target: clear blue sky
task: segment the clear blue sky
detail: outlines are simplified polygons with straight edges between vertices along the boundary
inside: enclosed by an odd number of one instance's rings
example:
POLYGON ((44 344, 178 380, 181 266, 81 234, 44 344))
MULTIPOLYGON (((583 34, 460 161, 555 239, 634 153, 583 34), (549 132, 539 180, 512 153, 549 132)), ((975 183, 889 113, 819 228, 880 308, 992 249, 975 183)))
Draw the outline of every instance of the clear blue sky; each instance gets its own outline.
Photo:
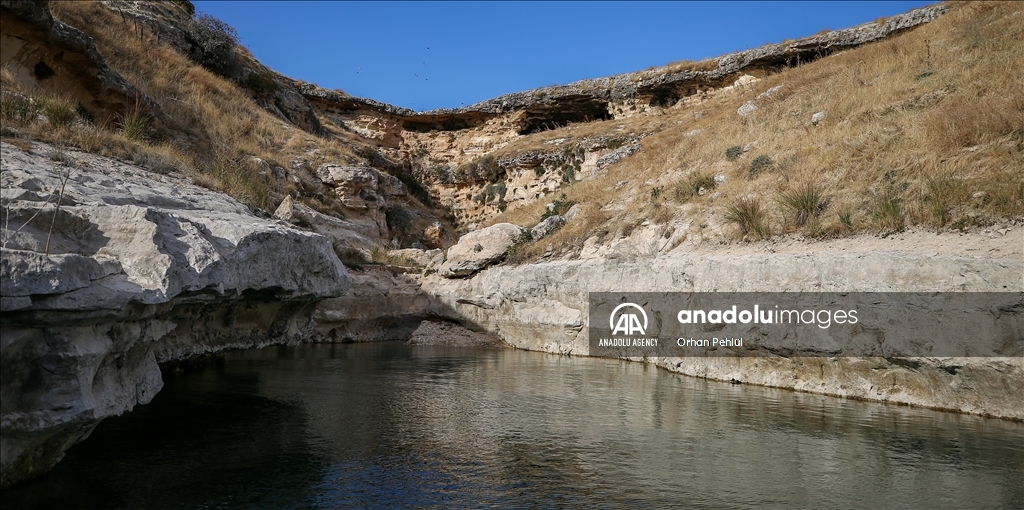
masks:
POLYGON ((241 41, 262 63, 285 75, 356 95, 418 110, 465 105, 511 92, 634 71, 682 60, 699 60, 787 39, 811 35, 823 29, 845 28, 935 2, 913 1, 871 2, 412 2, 292 2, 194 1, 197 11, 209 13, 235 27, 241 41))

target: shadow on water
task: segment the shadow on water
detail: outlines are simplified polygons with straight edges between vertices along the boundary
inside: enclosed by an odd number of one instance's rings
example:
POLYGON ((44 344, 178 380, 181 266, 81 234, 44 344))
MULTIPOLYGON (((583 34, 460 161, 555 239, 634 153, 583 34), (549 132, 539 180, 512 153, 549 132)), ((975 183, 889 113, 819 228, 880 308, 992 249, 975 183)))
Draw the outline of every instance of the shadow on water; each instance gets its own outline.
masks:
POLYGON ((54 471, 33 483, 4 493, 4 507, 128 508, 205 507, 293 508, 378 507, 655 507, 736 508, 785 506, 808 507, 1003 508, 1024 506, 1024 424, 689 378, 637 363, 506 350, 411 347, 396 343, 284 346, 228 354, 198 372, 167 377, 165 388, 151 404, 99 424, 91 439, 73 447, 54 471))

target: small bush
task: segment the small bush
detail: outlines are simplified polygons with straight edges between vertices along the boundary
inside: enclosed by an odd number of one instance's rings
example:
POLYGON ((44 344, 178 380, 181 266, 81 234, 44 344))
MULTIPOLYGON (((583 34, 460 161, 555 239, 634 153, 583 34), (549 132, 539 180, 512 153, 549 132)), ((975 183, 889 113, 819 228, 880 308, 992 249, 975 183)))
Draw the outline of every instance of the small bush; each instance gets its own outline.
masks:
POLYGON ((820 189, 813 185, 809 184, 802 187, 786 192, 780 193, 777 199, 780 204, 794 212, 794 224, 797 226, 802 226, 807 222, 809 218, 817 218, 827 205, 828 199, 820 189))
POLYGON ((738 145, 728 147, 725 152, 726 157, 730 160, 734 160, 742 154, 742 147, 738 145))
POLYGON ((546 172, 546 170, 543 165, 537 165, 533 169, 537 177, 539 177, 543 176, 546 172))
POLYGON ((931 212, 936 225, 940 227, 945 225, 950 219, 952 206, 964 203, 968 200, 967 191, 962 180, 946 176, 937 177, 933 176, 928 176, 925 181, 926 193, 923 200, 931 212))
POLYGON ((342 263, 347 267, 351 269, 360 270, 370 261, 365 253, 360 249, 350 245, 343 244, 339 241, 336 241, 333 246, 336 254, 342 263))
POLYGON ((751 163, 748 170, 748 175, 751 179, 763 171, 770 170, 774 163, 772 159, 765 155, 759 155, 751 163))
POLYGON ((412 228, 412 218, 407 208, 400 204, 392 204, 386 212, 386 222, 389 229, 392 233, 396 233, 402 236, 408 235, 412 228))
POLYGON ((74 106, 70 100, 63 98, 57 97, 55 98, 46 98, 39 101, 42 112, 50 124, 55 127, 64 127, 69 126, 73 123, 77 116, 74 106))
POLYGON ((376 245, 371 248, 370 253, 370 259, 372 263, 380 264, 385 263, 388 259, 388 251, 384 248, 378 245, 376 245))
POLYGON ((559 199, 552 202, 554 206, 552 210, 548 210, 541 216, 540 221, 542 221, 552 216, 559 215, 564 215, 577 202, 568 200, 566 194, 562 193, 559 199))
POLYGON ((231 78, 237 74, 239 66, 235 45, 237 44, 237 35, 234 29, 226 23, 208 14, 203 13, 185 25, 185 32, 192 45, 189 56, 192 60, 218 75, 231 78))
POLYGON ((847 230, 852 229, 852 211, 849 207, 845 207, 837 213, 841 225, 847 230))
POLYGON ((662 194, 664 190, 664 186, 657 186, 659 187, 652 188, 650 192, 650 198, 652 202, 657 201, 662 194))
POLYGON ((760 202, 756 199, 752 199, 742 198, 726 209, 725 220, 736 224, 740 229, 742 236, 751 233, 755 235, 760 239, 764 239, 770 237, 770 228, 767 219, 767 214, 765 210, 761 208, 760 202))
POLYGON ((895 187, 887 186, 884 192, 878 195, 875 200, 873 215, 877 222, 879 227, 883 229, 894 230, 902 229, 904 220, 903 209, 903 200, 901 195, 895 187))
POLYGON ((576 175, 577 167, 570 165, 566 165, 562 172, 562 177, 563 183, 570 184, 576 181, 576 175))
POLYGON ((39 104, 20 94, 4 92, 0 98, 0 118, 5 121, 34 121, 39 114, 39 104))
POLYGON ((133 109, 119 117, 123 134, 127 138, 131 140, 138 140, 145 137, 149 127, 149 122, 147 117, 142 111, 140 105, 140 98, 136 94, 136 100, 133 109))
POLYGON ((702 190, 705 192, 715 189, 717 185, 713 175, 701 173, 693 173, 685 179, 681 181, 676 185, 675 192, 675 198, 684 202, 700 194, 702 190))

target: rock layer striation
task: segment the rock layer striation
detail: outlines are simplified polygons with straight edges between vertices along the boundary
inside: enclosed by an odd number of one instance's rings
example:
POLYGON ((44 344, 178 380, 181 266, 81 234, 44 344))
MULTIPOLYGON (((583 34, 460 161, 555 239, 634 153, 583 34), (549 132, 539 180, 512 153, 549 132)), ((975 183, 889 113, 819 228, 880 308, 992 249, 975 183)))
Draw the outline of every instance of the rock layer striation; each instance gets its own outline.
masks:
POLYGON ((35 144, 30 152, 2 144, 4 213, 2 261, 2 341, 0 421, 3 487, 49 470, 72 444, 86 437, 104 417, 120 414, 149 401, 162 386, 158 363, 231 348, 251 348, 277 343, 298 343, 312 335, 315 308, 321 300, 344 294, 352 280, 325 237, 253 216, 247 208, 225 195, 194 186, 179 178, 155 174, 106 158, 35 144))

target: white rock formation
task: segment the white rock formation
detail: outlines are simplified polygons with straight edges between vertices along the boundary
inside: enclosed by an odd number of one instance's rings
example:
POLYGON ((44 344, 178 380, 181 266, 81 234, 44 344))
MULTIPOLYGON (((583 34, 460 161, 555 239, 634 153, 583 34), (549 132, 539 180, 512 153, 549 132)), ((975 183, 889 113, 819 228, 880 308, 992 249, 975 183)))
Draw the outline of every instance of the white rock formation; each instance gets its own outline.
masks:
POLYGON ((442 277, 453 278, 469 275, 503 258, 508 248, 517 241, 523 230, 521 227, 508 223, 500 223, 495 225, 468 233, 460 238, 457 244, 449 248, 445 262, 440 267, 438 272, 442 277))
POLYGON ((225 349, 300 342, 311 335, 313 311, 318 301, 345 293, 351 280, 326 238, 253 216, 246 207, 223 194, 200 188, 176 177, 156 174, 106 158, 68 150, 65 164, 43 157, 51 148, 36 143, 30 154, 6 143, 1 146, 4 215, 0 283, 3 299, 0 419, 3 487, 47 470, 61 458, 64 450, 85 436, 103 419, 148 402, 162 385, 157 363, 225 349), (60 198, 61 178, 71 172, 60 198))
MULTIPOLYGON (((431 296, 430 313, 499 334, 508 343, 519 348, 577 355, 588 355, 587 316, 588 292, 787 291, 1024 292, 1024 261, 1019 248, 1000 257, 938 253, 933 249, 880 251, 875 249, 825 250, 785 253, 673 253, 656 257, 643 255, 546 262, 513 267, 497 266, 483 270, 471 278, 455 280, 429 276, 423 282, 424 291, 431 296)), ((659 358, 651 360, 666 369, 688 375, 866 399, 901 403, 1018 419, 1024 418, 1018 395, 1024 394, 1024 358, 914 358, 915 368, 879 358, 760 357, 756 358, 659 358)))

